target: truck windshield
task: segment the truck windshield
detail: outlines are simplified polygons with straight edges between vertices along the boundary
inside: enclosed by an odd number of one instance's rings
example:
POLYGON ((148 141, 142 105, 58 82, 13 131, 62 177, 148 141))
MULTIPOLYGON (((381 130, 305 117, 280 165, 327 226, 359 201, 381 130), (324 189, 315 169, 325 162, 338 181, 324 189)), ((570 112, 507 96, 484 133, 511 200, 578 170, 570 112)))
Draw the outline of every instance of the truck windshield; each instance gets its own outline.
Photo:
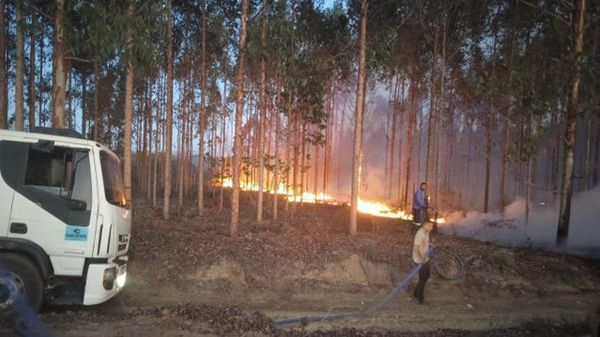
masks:
POLYGON ((126 203, 121 167, 119 161, 111 155, 103 151, 100 154, 100 155, 105 195, 108 202, 119 207, 125 207, 126 203))

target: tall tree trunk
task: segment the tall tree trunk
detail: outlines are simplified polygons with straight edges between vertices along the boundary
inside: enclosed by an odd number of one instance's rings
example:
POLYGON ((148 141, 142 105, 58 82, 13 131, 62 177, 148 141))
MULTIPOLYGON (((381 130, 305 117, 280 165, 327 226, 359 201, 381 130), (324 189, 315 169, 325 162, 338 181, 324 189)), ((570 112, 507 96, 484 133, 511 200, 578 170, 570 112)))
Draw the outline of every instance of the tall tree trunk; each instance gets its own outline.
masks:
POLYGON ((159 170, 159 160, 162 150, 160 147, 161 128, 162 120, 162 99, 161 101, 162 93, 161 77, 159 73, 157 80, 157 94, 156 117, 155 116, 156 128, 154 138, 155 143, 154 144, 153 169, 152 196, 152 204, 153 208, 157 208, 157 192, 159 176, 158 172, 159 170))
MULTIPOLYGON (((45 64, 44 39, 44 34, 45 30, 41 29, 39 33, 39 45, 40 43, 39 52, 39 67, 38 69, 39 83, 44 84, 44 76, 43 72, 45 64)), ((45 114, 47 110, 44 106, 44 92, 40 87, 40 91, 38 97, 38 123, 41 127, 46 125, 46 118, 45 114)))
POLYGON ((23 10, 23 0, 16 0, 15 8, 16 6, 16 55, 15 88, 15 127, 17 131, 24 131, 24 33, 23 10))
MULTIPOLYGON (((273 196, 273 208, 272 212, 273 220, 277 222, 278 214, 278 205, 279 177, 279 172, 280 168, 279 163, 279 144, 280 122, 280 118, 278 108, 273 109, 273 117, 275 118, 274 149, 274 161, 275 159, 273 182, 273 186, 274 191, 273 196)), ((277 102, 277 106, 279 106, 280 88, 278 88, 277 102)))
POLYGON ((6 51, 7 47, 6 28, 6 24, 5 20, 6 14, 6 4, 7 0, 0 0, 0 129, 7 129, 8 125, 8 113, 7 90, 8 84, 6 51))
POLYGON ((148 149, 148 151, 146 155, 147 159, 146 176, 146 196, 147 200, 152 200, 152 178, 152 171, 153 149, 152 145, 153 123, 152 112, 151 97, 151 93, 152 87, 149 82, 151 81, 147 79, 146 84, 147 88, 146 95, 145 109, 147 130, 146 130, 148 149))
POLYGON ((201 10, 202 20, 201 49, 202 47, 201 60, 201 113, 199 117, 199 149, 198 182, 198 187, 197 194, 198 202, 197 206, 199 215, 202 216, 204 211, 204 135, 204 120, 206 120, 206 93, 207 87, 206 85, 207 81, 206 58, 206 31, 207 27, 206 20, 206 1, 202 1, 202 6, 201 10))
POLYGON ((398 95, 399 75, 397 74, 395 79, 395 83, 393 97, 392 120, 391 127, 390 150, 389 171, 389 175, 388 181, 386 187, 386 198, 390 198, 391 196, 394 177, 395 152, 396 134, 398 114, 399 114, 398 109, 399 102, 398 101, 398 95))
POLYGON ((267 102, 266 89, 266 73, 266 60, 267 40, 268 18, 268 0, 262 0, 262 16, 261 39, 261 48, 262 50, 260 64, 260 115, 258 133, 258 159, 259 163, 258 172, 258 191, 257 214, 257 222, 261 222, 263 218, 263 201, 264 179, 264 136, 265 130, 267 102))
POLYGON ((425 181, 429 183, 430 186, 435 183, 430 183, 430 179, 432 171, 432 162, 433 140, 435 136, 435 129, 434 125, 435 115, 435 108, 436 92, 435 88, 436 70, 436 62, 438 43, 438 31, 435 27, 434 45, 433 47, 432 60, 430 84, 430 91, 429 114, 428 121, 427 144, 426 153, 425 176, 425 181))
MULTIPOLYGON (((66 88, 69 90, 66 90, 66 108, 65 112, 66 116, 65 117, 68 122, 67 124, 69 129, 73 129, 73 119, 74 119, 72 107, 73 92, 72 83, 73 74, 71 71, 67 71, 67 77, 66 84, 67 82, 66 88)), ((67 66, 68 70, 69 66, 67 66)))
MULTIPOLYGON (((401 108, 398 112, 398 120, 400 127, 398 130, 398 147, 397 151, 398 155, 398 169, 396 177, 397 180, 396 185, 396 194, 395 196, 399 204, 402 198, 403 192, 402 194, 403 188, 402 190, 404 180, 402 178, 403 169, 402 165, 403 161, 403 151, 402 147, 403 143, 403 137, 402 128, 403 124, 406 127, 404 123, 408 120, 402 112, 405 111, 405 103, 404 99, 405 91, 405 85, 403 82, 401 93, 401 108)), ((392 178, 395 174, 391 172, 392 178)))
POLYGON ((330 90, 329 105, 327 113, 327 123, 325 145, 325 151, 323 179, 323 193, 327 194, 329 185, 331 167, 332 157, 333 130, 335 121, 334 108, 335 95, 333 83, 330 90))
POLYGON ((87 129, 88 121, 89 115, 88 117, 87 100, 87 78, 88 74, 84 71, 81 76, 82 90, 81 106, 82 116, 81 124, 82 134, 87 137, 87 129))
POLYGON ((186 141, 185 137, 186 133, 186 124, 187 106, 186 101, 189 94, 189 88, 190 84, 189 81, 185 81, 189 83, 184 85, 184 96, 182 99, 180 119, 179 127, 178 132, 178 151, 177 176, 178 188, 177 186, 178 198, 178 202, 177 206, 178 214, 182 214, 181 213, 183 206, 184 187, 185 163, 186 156, 185 151, 186 141))
POLYGON ((32 21, 32 25, 30 33, 30 43, 29 66, 29 95, 28 100, 29 130, 32 130, 36 126, 35 119, 35 104, 36 100, 35 87, 35 68, 36 64, 35 59, 35 53, 36 37, 35 28, 37 20, 35 14, 31 14, 32 21))
POLYGON ((571 83, 571 87, 566 114, 565 151, 565 155, 563 163, 563 170, 561 190, 560 208, 557 237, 558 242, 566 241, 569 231, 569 227, 572 192, 572 184, 574 160, 574 147, 576 139, 576 132, 577 114, 579 99, 579 90, 581 75, 581 67, 583 55, 584 31, 585 27, 584 23, 585 19, 586 5, 586 0, 577 0, 576 20, 572 23, 574 24, 575 40, 574 51, 575 67, 571 83))
POLYGON ((100 71, 100 67, 98 62, 94 62, 94 103, 93 101, 94 109, 94 140, 98 142, 100 141, 100 136, 102 132, 102 118, 99 106, 100 71))
MULTIPOLYGON (((495 113, 493 107, 492 100, 495 95, 489 95, 492 97, 488 97, 488 108, 486 122, 486 147, 485 172, 484 195, 484 205, 483 209, 486 214, 489 208, 489 196, 490 192, 489 189, 490 185, 491 165, 493 145, 493 140, 492 138, 493 134, 492 125, 495 113)), ((492 59, 493 57, 492 66, 491 83, 495 83, 496 45, 496 36, 494 36, 493 48, 492 59)))
POLYGON ((242 146, 242 115, 244 107, 244 74, 247 28, 248 0, 242 0, 240 37, 238 50, 237 79, 237 102, 235 118, 235 131, 233 163, 233 187, 231 203, 231 212, 230 235, 237 236, 239 227, 239 203, 240 181, 241 166, 242 146))
POLYGON ((590 186, 590 174, 591 170, 590 168, 591 154, 592 132, 592 123, 593 119, 592 116, 589 116, 587 122, 586 130, 585 135, 585 148, 583 169, 582 190, 588 190, 590 186))
MULTIPOLYGON (((299 189, 300 202, 303 202, 304 193, 305 189, 305 166, 306 166, 305 162, 307 157, 306 152, 306 125, 302 119, 300 138, 297 140, 301 143, 300 148, 301 157, 299 169, 300 177, 300 184, 299 189)), ((300 118, 298 118, 298 122, 300 126, 300 118)))
MULTIPOLYGON (((125 195, 127 204, 131 205, 132 200, 131 171, 131 165, 132 127, 132 116, 133 90, 134 74, 132 62, 133 54, 132 45, 133 47, 133 27, 129 26, 126 33, 127 62, 126 66, 125 91, 125 104, 124 111, 125 119, 124 142, 124 179, 125 195)), ((134 7, 132 2, 128 7, 128 17, 133 17, 134 7)), ((138 160, 139 158, 139 151, 138 153, 138 160)))
POLYGON ((65 128, 65 96, 66 72, 64 62, 65 45, 64 36, 64 0, 56 0, 56 8, 54 32, 53 65, 54 78, 53 81, 53 106, 52 125, 56 128, 65 128))
MULTIPOLYGON (((141 101, 140 105, 143 105, 140 112, 144 114, 140 116, 142 123, 141 133, 140 136, 142 137, 141 141, 142 145, 141 162, 142 162, 141 169, 139 174, 140 178, 141 189, 140 190, 147 200, 149 200, 147 192, 149 191, 147 183, 149 181, 148 168, 148 151, 149 153, 148 144, 149 136, 150 132, 149 128, 148 111, 148 90, 147 79, 144 82, 144 92, 143 101, 141 101)), ((138 153, 138 158, 140 157, 138 153)), ((140 100, 142 99, 140 96, 140 100)))
POLYGON ((441 122, 444 117, 445 93, 445 83, 446 61, 446 50, 447 28, 447 18, 445 13, 443 17, 442 41, 441 64, 440 76, 439 97, 437 100, 437 115, 435 120, 436 132, 436 140, 435 155, 436 157, 434 171, 434 180, 435 184, 434 187, 435 191, 434 196, 433 203, 438 208, 441 181, 440 166, 440 154, 441 150, 440 146, 444 144, 440 142, 442 129, 440 131, 441 122))
POLYGON ((220 176, 221 182, 219 197, 219 210, 223 210, 224 185, 223 187, 224 179, 226 162, 225 155, 226 137, 227 123, 227 104, 226 106, 227 98, 227 79, 225 76, 223 93, 222 112, 222 119, 221 142, 221 155, 220 176))
POLYGON ((168 17, 167 36, 167 85, 166 114, 165 139, 164 143, 165 147, 164 172, 163 213, 163 218, 168 221, 169 217, 172 176, 172 138, 173 116, 173 17, 172 0, 168 0, 168 8, 167 12, 168 17))
POLYGON ((411 144, 413 140, 413 132, 416 113, 414 104, 416 93, 416 83, 415 79, 416 75, 416 61, 413 60, 411 72, 409 94, 408 100, 406 132, 405 151, 406 161, 405 170, 405 177, 403 203, 405 211, 409 209, 409 184, 411 172, 411 160, 413 160, 411 154, 411 144))
POLYGON ((362 150, 363 120, 365 97, 366 75, 366 45, 367 23, 367 0, 362 0, 360 18, 360 33, 359 56, 359 64, 358 81, 356 95, 356 109, 353 156, 352 186, 351 193, 350 232, 351 235, 356 235, 357 231, 357 213, 359 194, 361 168, 362 150))

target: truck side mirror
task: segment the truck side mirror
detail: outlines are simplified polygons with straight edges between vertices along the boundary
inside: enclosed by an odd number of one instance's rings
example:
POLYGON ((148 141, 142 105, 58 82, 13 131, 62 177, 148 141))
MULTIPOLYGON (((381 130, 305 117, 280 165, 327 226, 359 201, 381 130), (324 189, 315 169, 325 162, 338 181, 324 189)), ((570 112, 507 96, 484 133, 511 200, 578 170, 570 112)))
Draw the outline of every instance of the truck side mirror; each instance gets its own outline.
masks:
POLYGON ((69 200, 68 205, 69 209, 77 211, 85 211, 87 208, 87 204, 85 201, 81 200, 69 200))

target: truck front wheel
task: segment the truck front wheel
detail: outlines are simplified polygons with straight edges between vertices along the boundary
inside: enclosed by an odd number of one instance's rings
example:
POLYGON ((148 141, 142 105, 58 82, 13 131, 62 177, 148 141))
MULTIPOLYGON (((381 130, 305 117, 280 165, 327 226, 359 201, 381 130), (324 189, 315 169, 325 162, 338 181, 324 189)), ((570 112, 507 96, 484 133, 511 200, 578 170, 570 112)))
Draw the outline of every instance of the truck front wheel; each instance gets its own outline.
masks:
POLYGON ((0 258, 0 312, 11 312, 14 310, 13 305, 17 297, 15 291, 24 296, 31 307, 36 313, 41 307, 43 299, 43 283, 38 270, 31 260, 24 256, 11 253, 1 253, 0 258))

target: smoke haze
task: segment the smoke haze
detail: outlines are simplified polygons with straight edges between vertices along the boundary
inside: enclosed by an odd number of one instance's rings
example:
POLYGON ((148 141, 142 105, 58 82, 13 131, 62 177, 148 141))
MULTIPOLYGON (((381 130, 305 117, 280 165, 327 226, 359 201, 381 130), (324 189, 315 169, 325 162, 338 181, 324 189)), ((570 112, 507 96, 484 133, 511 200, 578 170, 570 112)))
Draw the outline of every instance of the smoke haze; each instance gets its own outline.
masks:
POLYGON ((574 195, 572 202, 569 236, 565 247, 556 246, 556 240, 558 212, 558 205, 532 207, 529 217, 529 223, 526 222, 525 203, 524 199, 519 199, 506 207, 502 213, 483 213, 472 211, 466 213, 456 212, 447 216, 448 223, 439 225, 439 231, 446 234, 463 236, 510 246, 527 246, 557 251, 564 251, 581 255, 600 257, 600 187, 574 195))

